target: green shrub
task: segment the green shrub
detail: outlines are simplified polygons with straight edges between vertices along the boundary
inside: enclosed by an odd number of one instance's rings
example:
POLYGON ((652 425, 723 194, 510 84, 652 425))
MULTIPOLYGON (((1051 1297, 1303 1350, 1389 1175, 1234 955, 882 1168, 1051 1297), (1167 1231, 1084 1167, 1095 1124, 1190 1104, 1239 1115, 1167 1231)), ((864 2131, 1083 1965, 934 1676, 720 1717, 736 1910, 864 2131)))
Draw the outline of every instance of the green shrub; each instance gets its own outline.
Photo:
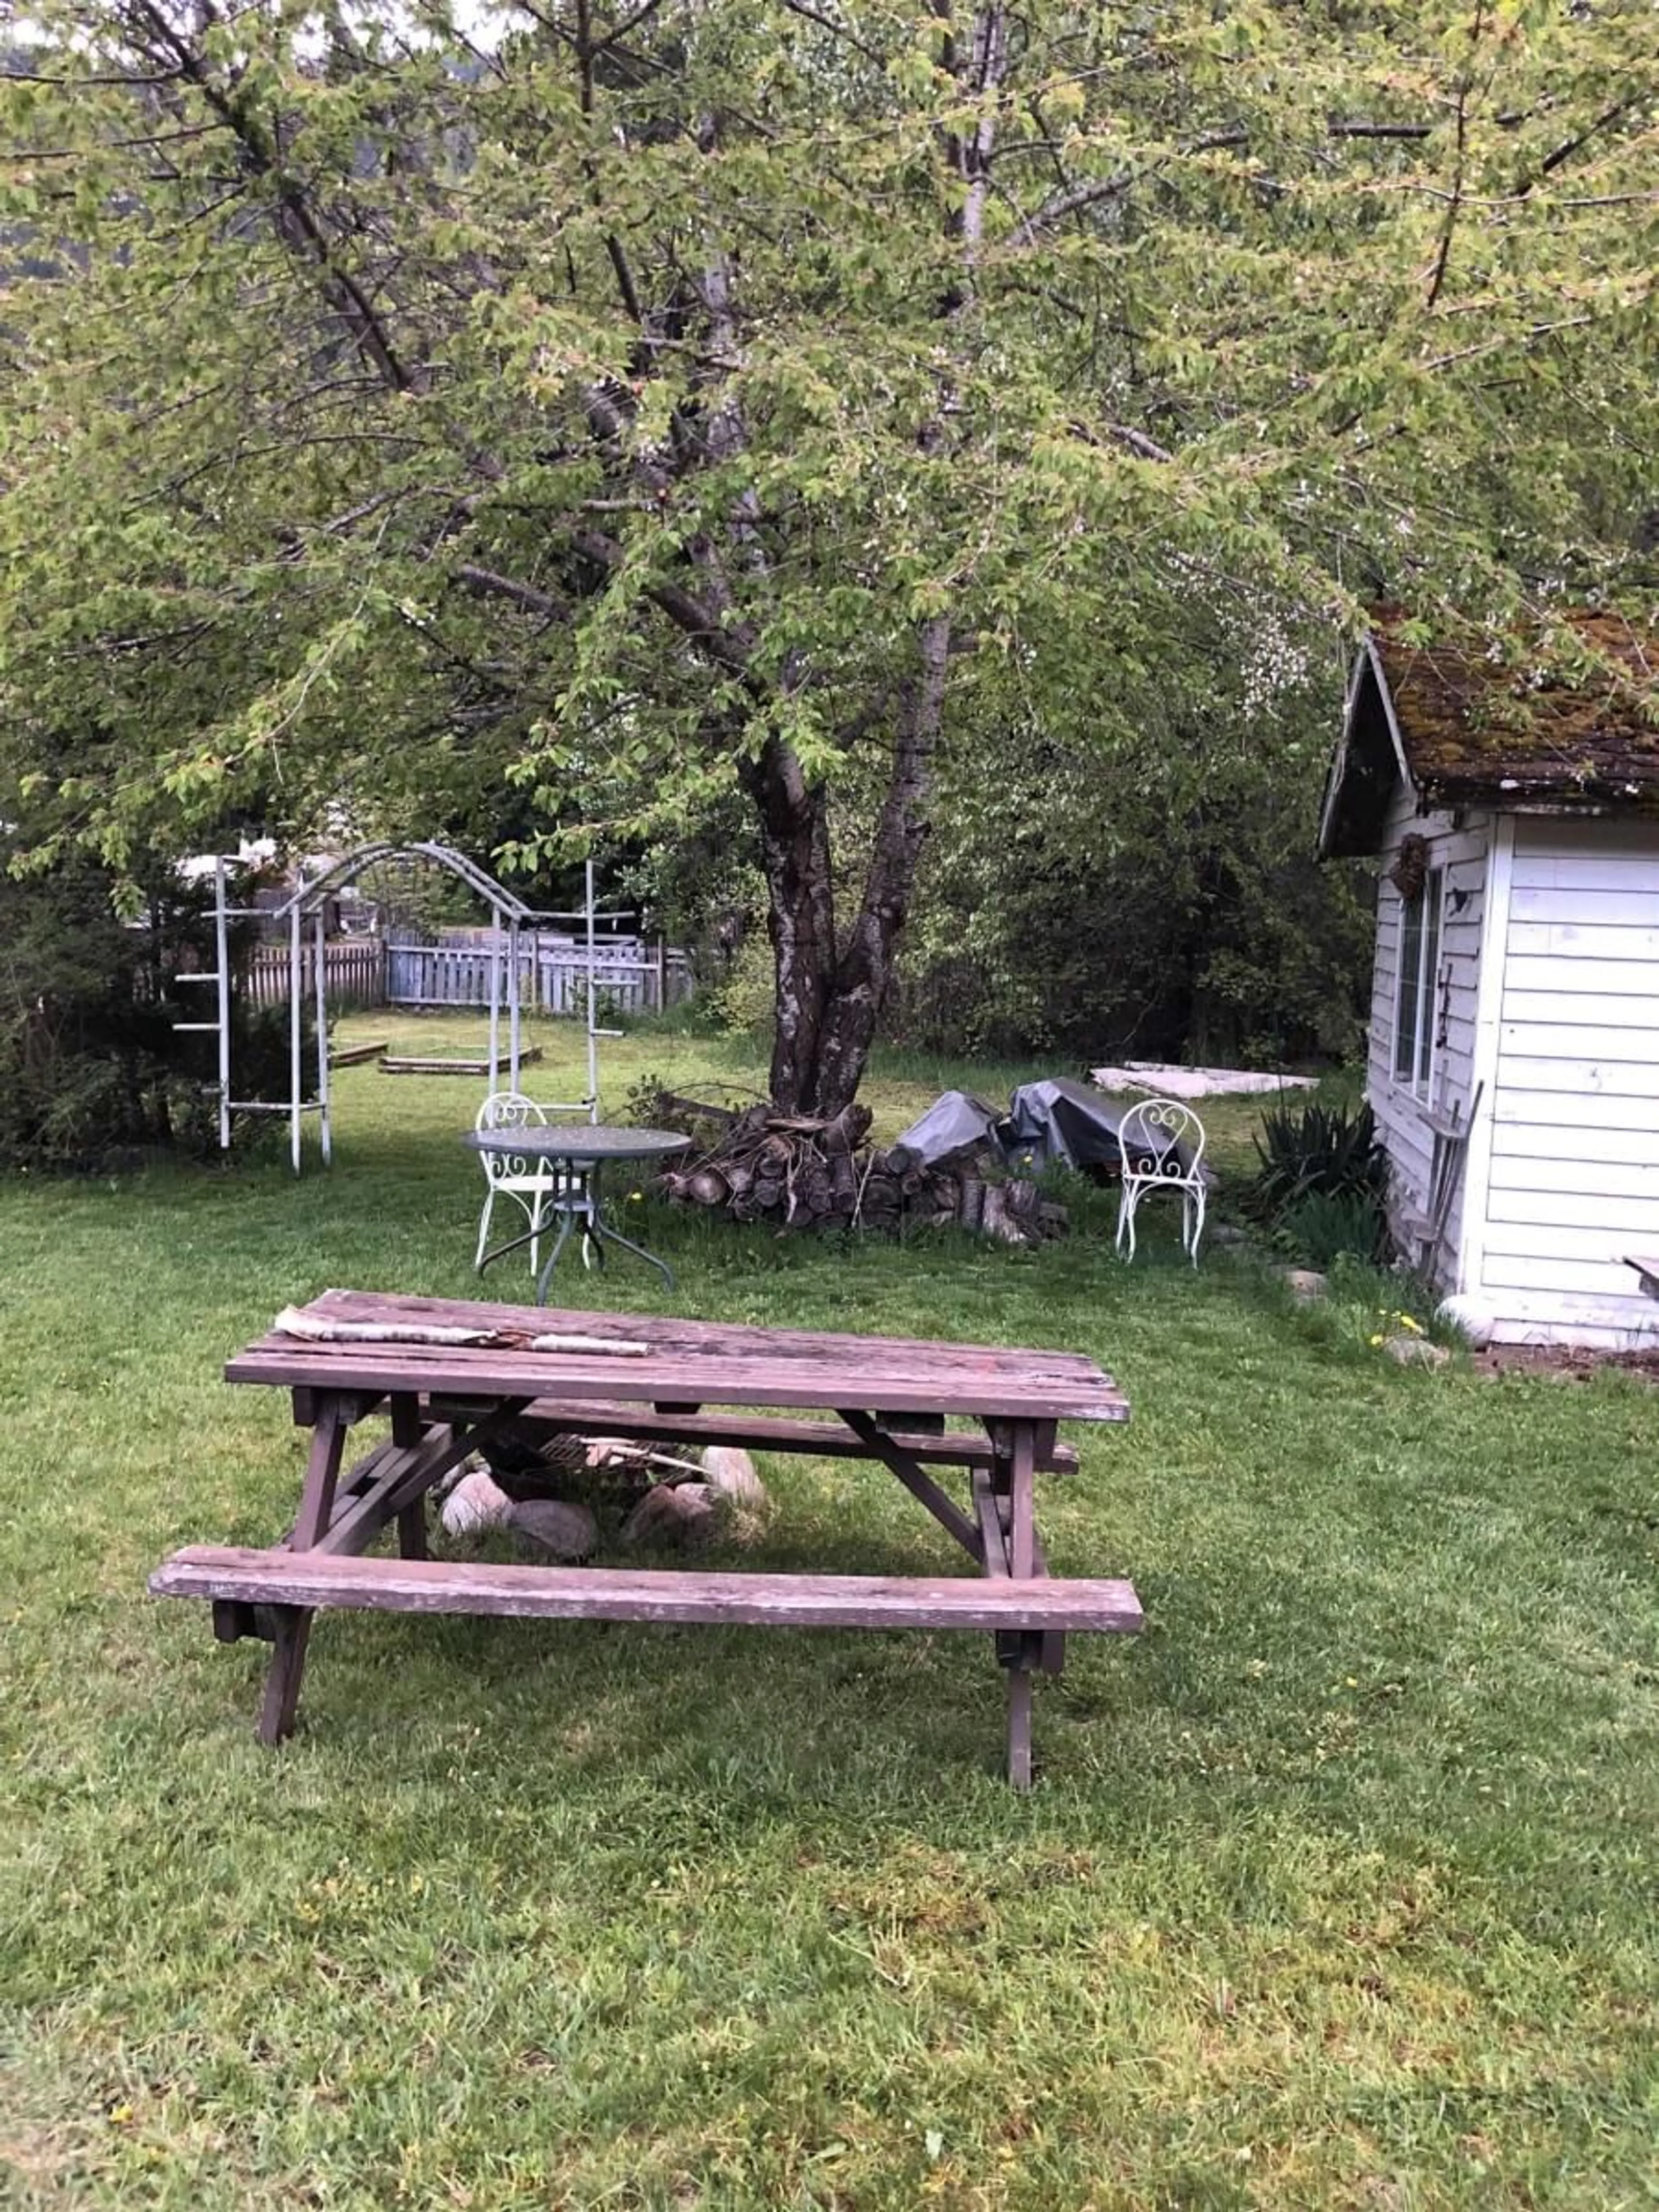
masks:
POLYGON ((1385 1210, 1389 1169, 1368 1103, 1352 1109, 1313 1099, 1268 1109, 1255 1140, 1260 1166, 1241 1195, 1244 1210, 1273 1231, 1276 1240, 1314 1266, 1327 1267, 1339 1254, 1348 1254, 1365 1264, 1380 1265, 1388 1256, 1389 1243, 1385 1210))
POLYGON ((1351 1260, 1368 1267, 1380 1266, 1388 1253, 1387 1225, 1378 1202, 1370 1196, 1354 1191, 1337 1193, 1314 1191, 1297 1200, 1281 1215, 1274 1224, 1274 1238, 1305 1265, 1327 1272, 1342 1260, 1351 1260))
POLYGON ((1376 1139, 1373 1112, 1366 1102, 1352 1109, 1313 1099, 1267 1109, 1255 1141, 1261 1165, 1243 1192, 1247 1204, 1259 1219, 1277 1220, 1309 1196, 1352 1197, 1382 1205, 1387 1188, 1387 1158, 1376 1139))
POLYGON ((775 982, 771 950, 764 937, 750 934, 738 947, 722 975, 699 993, 698 997, 719 1034, 756 1038, 767 1032, 774 1015, 775 982))
MULTIPOLYGON (((179 975, 210 969, 216 954, 210 890, 182 884, 166 863, 155 864, 143 915, 131 921, 117 915, 109 872, 79 858, 39 874, 12 875, 0 850, 0 1168, 68 1172, 94 1170, 159 1150, 206 1158, 218 1153, 217 1051, 214 1036, 174 1026, 208 1018, 211 986, 177 983, 179 975)), ((283 1101, 290 1079, 288 1008, 255 1006, 239 991, 232 999, 232 1059, 237 1097, 283 1101)), ((279 1127, 274 1116, 237 1115, 232 1130, 238 1145, 273 1140, 279 1127)), ((304 1010, 302 1042, 307 1077, 314 1066, 314 1023, 304 1010)), ((246 922, 233 932, 232 959, 239 963, 252 945, 246 922)))

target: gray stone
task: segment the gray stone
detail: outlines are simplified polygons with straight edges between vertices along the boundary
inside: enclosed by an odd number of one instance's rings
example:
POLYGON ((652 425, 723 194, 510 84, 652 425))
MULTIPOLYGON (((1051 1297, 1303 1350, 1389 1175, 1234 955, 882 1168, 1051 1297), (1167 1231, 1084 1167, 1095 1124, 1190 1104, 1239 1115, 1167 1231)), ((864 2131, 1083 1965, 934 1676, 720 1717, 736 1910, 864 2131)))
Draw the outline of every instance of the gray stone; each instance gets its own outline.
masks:
POLYGON ((504 1523, 528 1547, 563 1561, 580 1561, 590 1556, 598 1544, 598 1525, 592 1514, 583 1505, 551 1498, 529 1498, 512 1504, 504 1523))
POLYGON ((634 1510, 621 1530, 621 1540, 627 1545, 650 1544, 692 1547, 711 1540, 720 1529, 723 1501, 720 1493, 706 1483, 689 1482, 672 1486, 662 1483, 653 1487, 634 1510))
POLYGON ((708 1485, 737 1503, 755 1510, 764 1508, 768 1494, 758 1476, 750 1453, 739 1448, 711 1444, 701 1453, 708 1485))
POLYGON ((1249 1242, 1248 1233, 1243 1230, 1227 1223, 1218 1222, 1208 1225, 1206 1233, 1210 1242, 1216 1246, 1242 1246, 1249 1242))
POLYGON ((1286 1271, 1285 1279, 1294 1297, 1301 1301, 1309 1302, 1325 1297, 1328 1288, 1328 1278, 1322 1273, 1304 1269, 1293 1268, 1286 1271))
POLYGON ((1486 1349, 1491 1344, 1495 1332, 1496 1318, 1491 1307, 1478 1298, 1464 1294, 1446 1297, 1437 1309, 1437 1318, 1456 1328, 1462 1339, 1474 1350, 1486 1349))
POLYGON ((1401 1333, 1386 1337, 1382 1348, 1384 1352, 1400 1364, 1406 1366, 1419 1366, 1437 1370, 1445 1367, 1450 1361, 1451 1354, 1446 1348, 1426 1339, 1401 1333))
POLYGON ((475 1466, 455 1484, 441 1507, 441 1518, 445 1530, 452 1536, 478 1534, 506 1524, 513 1508, 512 1501, 486 1469, 475 1466))

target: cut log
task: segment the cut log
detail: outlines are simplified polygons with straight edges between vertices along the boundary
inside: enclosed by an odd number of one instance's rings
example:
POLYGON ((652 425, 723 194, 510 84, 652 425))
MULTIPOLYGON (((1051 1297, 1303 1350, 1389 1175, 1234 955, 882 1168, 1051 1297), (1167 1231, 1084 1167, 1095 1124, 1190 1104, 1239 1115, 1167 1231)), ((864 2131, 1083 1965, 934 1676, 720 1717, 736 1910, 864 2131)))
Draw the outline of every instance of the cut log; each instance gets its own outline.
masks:
POLYGON ((983 1234, 1006 1243, 1022 1243, 1027 1241, 1026 1233, 1011 1208, 1009 1194, 1012 1187, 1006 1184, 980 1185, 981 1198, 979 1225, 983 1234))
POLYGON ((742 1120, 743 1114, 738 1109, 664 1090, 658 1092, 653 1112, 660 1121, 682 1120, 712 1121, 731 1128, 742 1120))
POLYGON ((1005 1177, 996 1150, 980 1142, 963 1147, 945 1162, 925 1165, 906 1147, 868 1147, 869 1109, 854 1104, 830 1119, 781 1114, 761 1103, 727 1118, 709 1151, 688 1166, 663 1173, 659 1186, 673 1202, 729 1212, 736 1218, 793 1231, 860 1226, 878 1231, 894 1231, 908 1222, 931 1224, 957 1222, 971 1231, 1019 1244, 1063 1232, 1065 1212, 1043 1200, 1033 1182, 1005 1177))

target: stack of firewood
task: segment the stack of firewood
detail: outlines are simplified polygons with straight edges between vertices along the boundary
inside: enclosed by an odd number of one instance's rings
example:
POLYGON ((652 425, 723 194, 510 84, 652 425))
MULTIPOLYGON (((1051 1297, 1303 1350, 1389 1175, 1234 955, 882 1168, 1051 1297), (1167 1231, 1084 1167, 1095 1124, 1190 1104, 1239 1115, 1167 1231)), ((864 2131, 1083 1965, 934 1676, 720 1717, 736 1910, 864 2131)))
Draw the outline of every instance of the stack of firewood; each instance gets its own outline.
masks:
POLYGON ((767 1223, 782 1231, 858 1227, 892 1231, 902 1224, 958 1225, 1014 1244, 1064 1235, 1067 1224, 1065 1207, 1043 1199, 1035 1182, 1008 1176, 993 1147, 977 1144, 927 1165, 902 1146, 872 1147, 865 1143, 872 1116, 857 1103, 825 1119, 782 1114, 765 1102, 740 1110, 663 1091, 650 1107, 654 1126, 682 1128, 700 1146, 689 1163, 665 1172, 659 1187, 675 1202, 726 1211, 738 1220, 767 1223))

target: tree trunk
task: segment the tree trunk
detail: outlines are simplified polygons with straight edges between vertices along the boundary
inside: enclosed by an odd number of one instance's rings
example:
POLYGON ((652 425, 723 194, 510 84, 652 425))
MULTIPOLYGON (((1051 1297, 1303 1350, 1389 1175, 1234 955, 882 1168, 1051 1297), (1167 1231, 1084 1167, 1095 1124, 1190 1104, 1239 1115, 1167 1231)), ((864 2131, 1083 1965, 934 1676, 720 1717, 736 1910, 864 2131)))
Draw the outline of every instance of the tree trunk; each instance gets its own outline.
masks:
POLYGON ((817 1113, 818 1054, 836 965, 836 937, 826 792, 806 785, 793 749, 774 739, 740 774, 758 816, 762 863, 769 890, 768 927, 775 966, 775 1030, 769 1093, 775 1107, 788 1113, 817 1113))
POLYGON ((757 811, 775 968, 775 1025, 769 1085, 772 1102, 782 1111, 830 1117, 841 1113, 857 1095, 888 987, 927 832, 925 809, 942 718, 951 623, 943 616, 924 623, 918 636, 919 669, 897 696, 892 766, 857 913, 843 944, 838 936, 831 870, 827 790, 806 785, 793 750, 775 741, 743 773, 746 789, 757 811))
POLYGON ((890 776, 877 826, 860 908, 836 966, 832 992, 822 1018, 813 1111, 828 1115, 840 1111, 857 1093, 888 988, 928 826, 925 809, 931 789, 933 762, 940 732, 951 631, 949 617, 937 617, 922 624, 918 641, 919 670, 901 692, 890 776))
MULTIPOLYGON (((951 633, 951 617, 941 613, 923 623, 917 636, 918 664, 899 697, 891 769, 858 913, 844 947, 836 954, 826 835, 812 847, 812 864, 824 870, 823 894, 811 911, 828 926, 811 940, 819 963, 827 948, 835 966, 817 965, 809 1019, 802 948, 805 915, 781 907, 784 870, 775 866, 769 829, 766 850, 777 987, 778 1029, 773 1065, 774 1097, 782 1104, 784 1082, 799 1110, 834 1115, 855 1097, 875 1035, 927 832, 925 809, 941 724, 951 633)), ((967 185, 959 224, 965 289, 949 296, 944 313, 954 321, 972 285, 982 239, 995 125, 988 106, 966 139, 953 143, 951 154, 967 185)), ((1006 20, 1000 0, 987 0, 976 14, 967 64, 968 88, 981 99, 1000 88, 1007 66, 1006 20)), ((955 396, 948 378, 941 392, 939 413, 924 431, 924 444, 940 442, 955 396)), ((811 794, 819 833, 826 828, 822 792, 811 794)))

